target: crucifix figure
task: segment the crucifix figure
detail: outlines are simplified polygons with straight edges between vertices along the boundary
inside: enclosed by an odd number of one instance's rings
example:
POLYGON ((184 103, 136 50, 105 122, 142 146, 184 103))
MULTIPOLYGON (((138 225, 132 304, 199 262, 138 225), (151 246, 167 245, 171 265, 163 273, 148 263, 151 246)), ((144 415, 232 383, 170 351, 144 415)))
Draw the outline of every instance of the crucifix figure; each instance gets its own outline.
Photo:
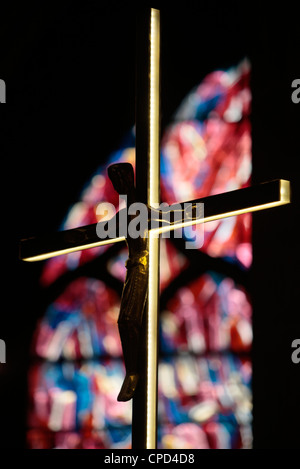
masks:
MULTIPOLYGON (((123 290, 118 325, 122 346, 126 372, 125 379, 122 388, 118 397, 118 401, 127 401, 132 399, 136 389, 139 377, 137 364, 140 333, 142 322, 143 314, 147 298, 148 280, 148 265, 149 253, 146 233, 142 233, 142 235, 133 240, 129 235, 127 238, 127 243, 129 251, 129 258, 126 263, 127 273, 123 290)), ((136 202, 136 197, 134 183, 134 173, 131 164, 122 163, 108 167, 108 173, 110 178, 116 191, 121 195, 126 195, 128 207, 136 202)))
MULTIPOLYGON (((138 216, 139 210, 133 210, 133 214, 129 215, 128 222, 137 220, 141 226, 133 238, 130 229, 126 238, 129 253, 129 257, 126 263, 127 272, 122 295, 119 319, 118 323, 126 371, 126 375, 118 400, 125 402, 133 398, 139 378, 138 365, 138 359, 143 313, 146 305, 148 294, 148 287, 149 247, 148 242, 149 232, 160 231, 164 229, 168 231, 172 228, 183 222, 198 220, 202 214, 201 207, 194 204, 186 203, 183 209, 179 207, 170 207, 163 205, 161 210, 148 206, 143 206, 145 218, 141 224, 138 216)), ((127 211, 138 202, 134 182, 134 174, 133 167, 128 163, 113 164, 108 169, 108 175, 115 189, 120 196, 126 197, 127 203, 127 211)), ((115 228, 110 220, 110 225, 115 228)))
MULTIPOLYGON (((132 443, 133 449, 156 449, 157 429, 158 312, 159 290, 159 235, 165 231, 175 229, 286 204, 290 202, 290 185, 288 181, 276 180, 256 186, 188 202, 191 207, 191 218, 187 220, 183 215, 175 222, 164 223, 163 215, 159 213, 159 222, 154 229, 151 225, 147 230, 147 236, 142 236, 138 239, 126 238, 129 249, 129 259, 127 265, 127 277, 124 288, 119 321, 119 327, 124 354, 126 375, 118 400, 128 400, 133 396, 133 414, 132 443), (204 215, 199 217, 192 211, 199 203, 204 204, 204 215)), ((144 204, 151 210, 158 210, 160 203, 160 56, 160 12, 154 9, 145 9, 138 13, 136 124, 136 183, 134 188, 133 172, 128 166, 116 165, 109 168, 109 176, 116 190, 127 195, 129 204, 136 200, 144 204)), ((100 240, 97 234, 97 225, 91 225, 39 238, 30 238, 21 242, 20 259, 27 261, 37 261, 68 253, 125 240, 120 225, 114 238, 105 236, 100 240)), ((120 220, 117 213, 116 220, 120 220)))

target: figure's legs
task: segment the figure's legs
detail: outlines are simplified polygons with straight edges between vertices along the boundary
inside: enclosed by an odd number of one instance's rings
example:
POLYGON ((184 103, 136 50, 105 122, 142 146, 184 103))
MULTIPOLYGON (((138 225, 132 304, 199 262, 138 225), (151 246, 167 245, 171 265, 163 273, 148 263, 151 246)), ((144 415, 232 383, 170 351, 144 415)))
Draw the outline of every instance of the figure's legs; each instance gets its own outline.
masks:
POLYGON ((139 341, 140 333, 140 328, 135 322, 129 321, 124 322, 126 323, 118 323, 121 341, 122 343, 123 355, 126 371, 126 376, 123 383, 121 390, 118 397, 118 401, 122 401, 125 402, 130 400, 133 396, 136 389, 139 377, 137 370, 138 354, 139 341))
POLYGON ((121 389, 120 393, 118 397, 118 401, 129 401, 133 396, 137 386, 139 377, 138 372, 139 341, 143 315, 147 296, 147 277, 142 269, 138 266, 131 268, 127 267, 128 271, 123 291, 119 318, 118 323, 119 331, 122 345, 124 361, 126 370, 126 376, 121 389))

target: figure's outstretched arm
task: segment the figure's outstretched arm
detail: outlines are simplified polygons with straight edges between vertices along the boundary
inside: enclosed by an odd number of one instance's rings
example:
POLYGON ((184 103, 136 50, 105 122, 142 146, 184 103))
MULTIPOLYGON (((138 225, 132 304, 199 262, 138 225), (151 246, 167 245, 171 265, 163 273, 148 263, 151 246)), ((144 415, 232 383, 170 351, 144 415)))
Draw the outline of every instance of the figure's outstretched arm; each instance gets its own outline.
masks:
POLYGON ((197 220, 203 217, 203 206, 200 204, 185 203, 184 205, 180 204, 175 204, 171 206, 167 204, 163 204, 158 208, 148 207, 148 218, 149 222, 148 227, 149 231, 152 230, 157 230, 165 228, 170 231, 176 229, 176 225, 182 225, 182 223, 186 223, 197 220))

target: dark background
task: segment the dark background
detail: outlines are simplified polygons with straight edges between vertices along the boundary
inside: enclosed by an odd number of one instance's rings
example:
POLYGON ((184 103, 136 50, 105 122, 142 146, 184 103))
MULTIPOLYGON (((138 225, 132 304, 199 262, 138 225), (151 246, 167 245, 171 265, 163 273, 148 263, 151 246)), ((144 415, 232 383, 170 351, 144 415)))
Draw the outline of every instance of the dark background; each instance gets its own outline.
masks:
MULTIPOLYGON (((45 294, 38 286, 41 264, 23 264, 18 259, 18 241, 22 238, 58 229, 68 209, 77 199, 84 183, 113 150, 118 149, 126 133, 135 122, 135 6, 130 2, 62 1, 57 7, 51 2, 12 2, 6 9, 1 6, 0 31, 0 77, 7 83, 7 105, 1 107, 0 119, 1 169, 1 234, 2 264, 0 324, 0 338, 7 342, 7 365, 0 365, 0 447, 21 448, 25 446, 27 384, 26 377, 29 360, 29 346, 37 318, 43 314, 45 294)), ((283 177, 292 181, 293 205, 254 214, 254 263, 250 275, 250 286, 254 307, 254 444, 256 448, 297 448, 300 440, 300 365, 291 363, 292 341, 300 338, 300 310, 298 302, 299 258, 297 219, 299 212, 300 104, 292 104, 292 80, 300 78, 299 61, 300 41, 298 33, 299 12, 287 5, 270 9, 244 5, 239 2, 223 2, 221 6, 206 2, 184 2, 184 7, 162 7, 162 132, 185 95, 211 71, 232 66, 248 55, 252 63, 253 120, 253 181, 258 182, 283 177)))

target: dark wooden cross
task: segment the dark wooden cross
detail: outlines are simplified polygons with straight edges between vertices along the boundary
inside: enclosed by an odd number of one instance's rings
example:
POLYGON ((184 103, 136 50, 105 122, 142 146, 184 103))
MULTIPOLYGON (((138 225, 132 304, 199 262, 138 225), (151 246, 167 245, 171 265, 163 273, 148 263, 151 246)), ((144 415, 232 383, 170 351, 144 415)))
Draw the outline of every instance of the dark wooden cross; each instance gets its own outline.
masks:
MULTIPOLYGON (((136 104, 136 188, 138 200, 147 205, 156 208, 160 203, 160 11, 148 8, 138 13, 137 30, 137 61, 136 104)), ((143 337, 140 353, 140 381, 133 399, 132 449, 155 449, 157 442, 157 382, 158 360, 158 320, 159 286, 159 251, 160 241, 158 234, 164 230, 160 226, 149 230, 149 259, 148 294, 147 305, 143 320, 143 337)), ((235 191, 209 197, 189 202, 193 206, 200 203, 204 203, 204 217, 192 220, 192 225, 265 209, 290 203, 290 183, 282 179, 235 191)), ((25 261, 37 261, 68 253, 126 240, 123 235, 118 235, 113 239, 108 237, 101 239, 97 236, 96 224, 58 233, 40 238, 32 238, 21 241, 20 258, 25 261)), ((171 225, 167 229, 171 230, 191 224, 182 218, 181 223, 171 225)))

